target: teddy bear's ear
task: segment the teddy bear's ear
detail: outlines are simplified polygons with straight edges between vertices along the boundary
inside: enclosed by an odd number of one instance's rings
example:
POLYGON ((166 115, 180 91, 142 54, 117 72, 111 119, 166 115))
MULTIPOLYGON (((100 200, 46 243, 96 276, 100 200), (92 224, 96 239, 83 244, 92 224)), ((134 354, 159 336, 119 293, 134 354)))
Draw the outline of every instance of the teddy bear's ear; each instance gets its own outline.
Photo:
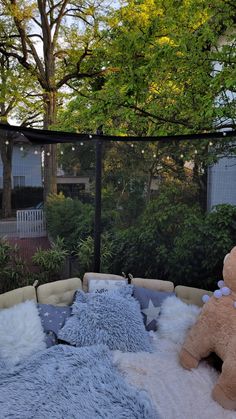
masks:
POLYGON ((226 255, 224 258, 223 264, 225 264, 226 261, 230 254, 229 253, 227 254, 226 255))
POLYGON ((233 247, 230 253, 231 255, 236 256, 236 246, 234 247, 233 247))

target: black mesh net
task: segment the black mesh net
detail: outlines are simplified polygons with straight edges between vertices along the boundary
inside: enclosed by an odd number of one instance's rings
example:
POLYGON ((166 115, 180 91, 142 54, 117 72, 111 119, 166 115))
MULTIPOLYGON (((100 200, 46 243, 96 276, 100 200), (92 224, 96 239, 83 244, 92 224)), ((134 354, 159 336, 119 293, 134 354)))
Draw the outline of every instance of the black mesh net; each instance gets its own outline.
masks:
MULTIPOLYGON (((200 139, 174 139, 167 141, 118 140, 111 141, 112 137, 102 140, 102 201, 101 234, 101 272, 132 274, 139 277, 170 280, 177 284, 187 285, 207 289, 214 289, 218 280, 222 278, 222 268, 224 256, 236 244, 236 155, 235 138, 227 133, 220 138, 212 138, 202 135, 200 139)), ((48 136, 40 136, 30 132, 31 143, 24 132, 1 130, 0 191, 1 208, 0 231, 0 292, 31 284, 36 280, 40 283, 76 276, 82 277, 86 271, 94 271, 94 226, 96 161, 94 136, 82 135, 74 139, 71 133, 67 139, 53 137, 57 144, 57 171, 55 181, 57 194, 50 194, 45 202, 45 164, 50 158, 50 146, 45 146, 48 136)))

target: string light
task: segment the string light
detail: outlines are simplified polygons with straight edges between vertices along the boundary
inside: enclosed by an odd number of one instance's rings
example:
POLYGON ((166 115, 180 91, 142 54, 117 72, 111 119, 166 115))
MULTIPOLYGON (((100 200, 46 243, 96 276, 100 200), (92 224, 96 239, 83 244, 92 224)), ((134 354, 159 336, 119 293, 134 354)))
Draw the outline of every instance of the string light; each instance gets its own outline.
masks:
POLYGON ((48 155, 46 156, 50 156, 50 152, 45 153, 48 155))
POLYGON ((141 153, 144 154, 144 150, 142 150, 141 153))
POLYGON ((196 150, 193 152, 196 154, 199 152, 196 150))
POLYGON ((36 156, 38 154, 38 150, 35 150, 34 153, 36 156))
POLYGON ((132 149, 134 146, 133 142, 131 145, 132 149))
POLYGON ((91 134, 90 133, 89 137, 91 140, 93 138, 91 134))
POLYGON ((6 145, 9 145, 9 141, 7 139, 5 142, 6 145))
POLYGON ((61 149, 60 154, 63 155, 64 153, 63 149, 62 151, 61 149))
POLYGON ((156 158, 156 154, 153 154, 153 158, 156 158))
POLYGON ((83 146, 85 144, 82 142, 80 142, 80 145, 83 146))
POLYGON ((225 132, 223 132, 223 136, 226 136, 228 134, 225 132))
POLYGON ((182 158, 184 158, 184 155, 182 154, 179 156, 182 158))
POLYGON ((209 146, 213 146, 213 143, 211 142, 210 141, 209 146))
POLYGON ((75 147, 73 145, 72 147, 72 151, 75 151, 75 147))
POLYGON ((20 151, 24 151, 24 147, 22 145, 20 148, 20 151))

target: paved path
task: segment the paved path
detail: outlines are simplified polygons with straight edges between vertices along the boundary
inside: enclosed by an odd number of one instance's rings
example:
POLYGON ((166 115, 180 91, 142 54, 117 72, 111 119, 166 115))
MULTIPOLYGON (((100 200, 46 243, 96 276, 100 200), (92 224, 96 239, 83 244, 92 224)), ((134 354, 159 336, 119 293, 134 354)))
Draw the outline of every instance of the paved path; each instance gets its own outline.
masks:
POLYGON ((26 262, 28 267, 32 272, 37 271, 37 269, 33 265, 31 259, 33 255, 34 255, 38 248, 45 249, 49 249, 51 246, 49 241, 47 237, 31 238, 22 238, 24 239, 7 237, 7 240, 13 245, 17 245, 19 249, 19 254, 26 262))
POLYGON ((17 237, 17 226, 16 219, 11 219, 7 220, 0 220, 0 237, 6 236, 11 237, 17 237))

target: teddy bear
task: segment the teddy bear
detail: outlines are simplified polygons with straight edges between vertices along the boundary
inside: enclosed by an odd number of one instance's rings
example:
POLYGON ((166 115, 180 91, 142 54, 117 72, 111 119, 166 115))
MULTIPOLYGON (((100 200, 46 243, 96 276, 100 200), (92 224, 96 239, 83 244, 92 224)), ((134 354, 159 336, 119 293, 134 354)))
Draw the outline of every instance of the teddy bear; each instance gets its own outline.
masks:
POLYGON ((196 322, 190 330, 187 336, 179 355, 180 362, 183 367, 187 369, 196 368, 200 360, 207 357, 211 353, 216 353, 223 362, 222 366, 222 370, 212 392, 213 399, 226 409, 236 410, 236 245, 225 258, 223 268, 223 281, 218 282, 219 289, 216 290, 211 297, 206 295, 202 297, 205 304, 196 322))

